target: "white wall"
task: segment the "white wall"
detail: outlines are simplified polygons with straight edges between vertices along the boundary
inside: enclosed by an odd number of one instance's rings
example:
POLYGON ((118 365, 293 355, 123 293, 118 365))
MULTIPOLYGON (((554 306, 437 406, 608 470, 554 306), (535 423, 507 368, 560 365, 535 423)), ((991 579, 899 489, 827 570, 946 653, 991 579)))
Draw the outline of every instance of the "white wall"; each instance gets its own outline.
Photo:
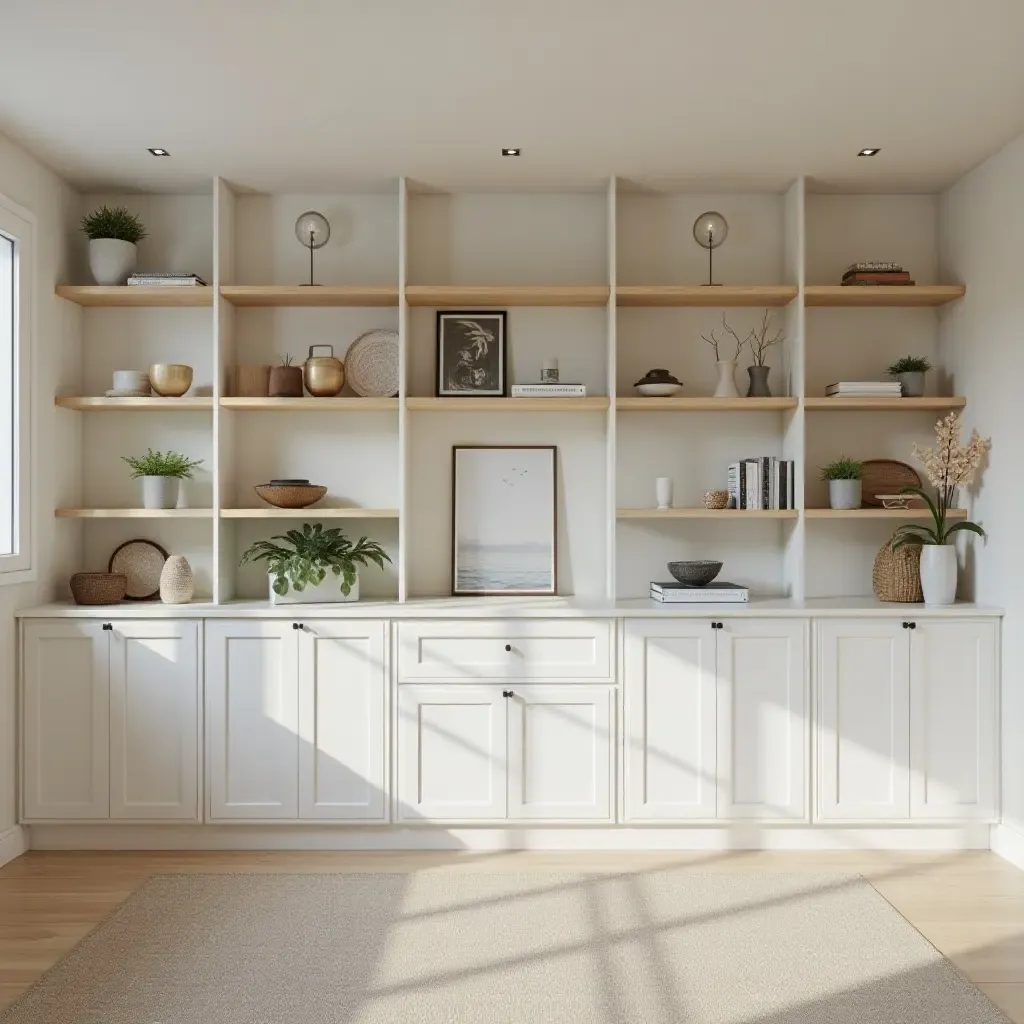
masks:
POLYGON ((80 489, 80 443, 78 415, 55 409, 51 396, 79 375, 78 308, 55 297, 54 283, 66 279, 67 248, 78 209, 78 197, 53 173, 4 136, 0 134, 0 192, 32 212, 37 217, 34 345, 36 358, 33 394, 37 458, 35 463, 33 529, 38 545, 38 582, 0 588, 0 839, 15 822, 15 612, 53 598, 54 580, 65 579, 73 570, 81 533, 74 527, 56 529, 52 510, 80 489))
POLYGON ((962 595, 1004 606, 1002 685, 1002 781, 1004 821, 1024 832, 1024 699, 1024 635, 1020 627, 1024 599, 1019 573, 1024 562, 1024 537, 1020 529, 1020 512, 1024 495, 1020 476, 1021 380, 1024 375, 1024 345, 1020 342, 1024 320, 1024 294, 1020 282, 1020 266, 1024 250, 1024 135, 969 174, 942 196, 940 249, 943 279, 968 283, 967 297, 944 312, 939 336, 946 369, 952 374, 955 393, 968 395, 965 423, 993 441, 989 462, 973 502, 973 517, 988 531, 987 542, 971 542, 967 550, 962 595))

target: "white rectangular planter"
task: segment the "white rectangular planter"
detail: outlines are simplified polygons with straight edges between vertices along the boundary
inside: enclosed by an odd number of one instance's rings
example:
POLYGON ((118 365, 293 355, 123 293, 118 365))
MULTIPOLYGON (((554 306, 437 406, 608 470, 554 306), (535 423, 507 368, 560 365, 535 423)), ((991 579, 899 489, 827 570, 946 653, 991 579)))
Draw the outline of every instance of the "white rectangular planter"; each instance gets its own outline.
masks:
POLYGON ((341 578, 329 571, 323 582, 316 586, 307 586, 300 594, 291 587, 286 596, 279 596, 273 590, 273 578, 268 575, 268 585, 271 603, 275 605, 342 603, 359 601, 359 581, 358 576, 347 597, 340 590, 341 578))

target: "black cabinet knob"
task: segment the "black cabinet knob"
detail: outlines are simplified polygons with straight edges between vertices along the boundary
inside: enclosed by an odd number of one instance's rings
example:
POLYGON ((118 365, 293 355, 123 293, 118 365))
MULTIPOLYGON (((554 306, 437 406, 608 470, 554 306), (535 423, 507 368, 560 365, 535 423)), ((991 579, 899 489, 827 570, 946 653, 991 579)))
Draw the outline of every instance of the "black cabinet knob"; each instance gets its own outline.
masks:
POLYGON ((910 624, 909 623, 909 622, 904 621, 902 624, 902 628, 905 629, 909 629, 910 624))
POLYGON ((511 652, 513 647, 509 644, 505 644, 504 648, 506 652, 511 652))
POLYGON ((510 690, 506 690, 501 693, 504 698, 509 698, 514 696, 514 692, 510 690))
POLYGON ((908 627, 912 630, 915 630, 917 625, 916 622, 910 622, 908 627))
POLYGON ((102 623, 102 630, 107 631, 112 631, 113 629, 112 623, 102 623))
POLYGON ((302 624, 297 622, 293 622, 292 625, 293 630, 298 630, 302 629, 302 624))

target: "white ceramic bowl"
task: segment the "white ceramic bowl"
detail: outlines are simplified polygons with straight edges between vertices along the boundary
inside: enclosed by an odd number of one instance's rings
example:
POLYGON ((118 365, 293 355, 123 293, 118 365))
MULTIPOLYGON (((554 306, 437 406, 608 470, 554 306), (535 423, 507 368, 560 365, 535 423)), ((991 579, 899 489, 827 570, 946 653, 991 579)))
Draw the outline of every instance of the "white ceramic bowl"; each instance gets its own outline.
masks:
POLYGON ((679 384, 665 383, 649 383, 636 385, 636 390, 642 395, 648 397, 669 397, 677 395, 682 389, 683 385, 679 384))

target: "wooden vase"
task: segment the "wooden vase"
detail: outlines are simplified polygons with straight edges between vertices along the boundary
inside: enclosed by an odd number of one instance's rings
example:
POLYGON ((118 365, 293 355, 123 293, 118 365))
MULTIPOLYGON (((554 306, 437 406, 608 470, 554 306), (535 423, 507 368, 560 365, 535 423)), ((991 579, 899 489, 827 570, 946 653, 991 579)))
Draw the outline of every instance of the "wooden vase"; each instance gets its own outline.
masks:
POLYGON ((270 393, 271 366, 267 365, 239 365, 235 367, 233 394, 239 397, 267 397, 270 393))
POLYGON ((298 366, 288 366, 281 365, 271 368, 269 376, 269 397, 303 397, 303 379, 302 368, 298 366))

